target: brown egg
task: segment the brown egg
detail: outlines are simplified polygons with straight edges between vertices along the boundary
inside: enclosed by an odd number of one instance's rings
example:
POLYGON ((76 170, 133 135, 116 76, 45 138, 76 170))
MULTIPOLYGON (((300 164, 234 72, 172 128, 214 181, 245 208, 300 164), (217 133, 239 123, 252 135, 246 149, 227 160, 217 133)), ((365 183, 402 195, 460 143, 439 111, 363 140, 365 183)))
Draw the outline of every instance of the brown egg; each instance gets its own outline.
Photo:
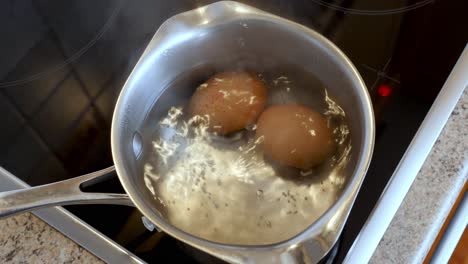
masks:
POLYGON ((308 169, 321 163, 331 155, 334 149, 331 130, 327 125, 327 122, 322 115, 309 108, 299 105, 289 104, 269 107, 262 113, 258 120, 256 134, 257 138, 263 136, 262 145, 265 154, 281 164, 291 166, 302 169, 308 169))
POLYGON ((189 105, 189 112, 191 116, 202 116, 209 115, 209 125, 210 131, 218 133, 222 135, 241 130, 250 124, 254 123, 264 108, 266 102, 267 92, 264 83, 253 74, 246 72, 223 72, 215 75, 206 82, 198 87, 191 99, 189 105))

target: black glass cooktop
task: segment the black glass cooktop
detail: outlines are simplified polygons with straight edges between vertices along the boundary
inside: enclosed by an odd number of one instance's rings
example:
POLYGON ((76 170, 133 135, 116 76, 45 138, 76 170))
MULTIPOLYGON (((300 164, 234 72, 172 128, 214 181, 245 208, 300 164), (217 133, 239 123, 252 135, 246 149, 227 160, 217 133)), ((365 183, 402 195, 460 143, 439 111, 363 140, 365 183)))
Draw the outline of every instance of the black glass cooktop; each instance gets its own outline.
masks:
MULTIPOLYGON (((166 1, 61 1, 26 0, 22 1, 0 1, 0 124, 0 165, 31 185, 44 184, 73 177, 112 165, 110 149, 110 127, 113 108, 121 88, 143 50, 161 23, 170 16, 213 2, 194 0, 166 1)), ((295 21, 317 30, 339 46, 355 65, 365 81, 373 100, 377 124, 377 138, 371 166, 344 230, 338 248, 337 264, 341 261, 361 228, 461 52, 467 40, 466 21, 467 0, 444 1, 426 0, 405 1, 341 0, 332 1, 312 0, 264 0, 260 1, 240 1, 295 21)), ((105 205, 83 205, 65 207, 83 220, 149 263, 170 260, 180 263, 216 263, 216 259, 201 253, 161 233, 147 231, 141 222, 141 215, 133 208, 105 205)), ((122 191, 116 178, 92 188, 101 191, 122 191)))

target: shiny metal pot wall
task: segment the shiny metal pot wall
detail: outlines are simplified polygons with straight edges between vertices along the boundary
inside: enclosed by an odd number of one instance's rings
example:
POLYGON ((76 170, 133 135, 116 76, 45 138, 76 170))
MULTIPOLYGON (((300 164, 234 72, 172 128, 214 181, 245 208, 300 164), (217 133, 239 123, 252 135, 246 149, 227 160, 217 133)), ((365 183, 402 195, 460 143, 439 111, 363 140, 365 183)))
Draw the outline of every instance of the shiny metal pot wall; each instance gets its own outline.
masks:
MULTIPOLYGON (((126 83, 119 97, 114 114, 111 132, 112 153, 117 174, 127 194, 104 194, 84 193, 79 190, 82 183, 91 184, 114 169, 110 168, 90 174, 54 184, 0 194, 0 216, 6 216, 44 206, 85 203, 110 203, 130 205, 134 204, 148 219, 165 232, 184 242, 227 261, 235 263, 316 263, 326 254, 337 240, 366 172, 372 152, 374 137, 374 123, 371 103, 365 86, 355 68, 340 50, 321 35, 303 26, 245 5, 228 1, 223 1, 174 16, 165 22, 155 34, 126 83), (347 114, 348 125, 352 132, 353 154, 346 172, 346 186, 332 207, 300 234, 286 241, 272 245, 252 246, 229 245, 211 242, 191 235, 171 225, 163 215, 153 197, 144 184, 143 175, 143 166, 145 142, 151 142, 153 129, 147 120, 154 117, 151 113, 156 101, 164 88, 182 76, 187 79, 193 78, 208 65, 215 69, 221 69, 241 61, 254 68, 275 64, 296 64, 313 73, 325 84, 347 114)), ((173 94, 176 98, 181 91, 175 90, 173 94)), ((171 98, 164 101, 170 105, 171 98)))

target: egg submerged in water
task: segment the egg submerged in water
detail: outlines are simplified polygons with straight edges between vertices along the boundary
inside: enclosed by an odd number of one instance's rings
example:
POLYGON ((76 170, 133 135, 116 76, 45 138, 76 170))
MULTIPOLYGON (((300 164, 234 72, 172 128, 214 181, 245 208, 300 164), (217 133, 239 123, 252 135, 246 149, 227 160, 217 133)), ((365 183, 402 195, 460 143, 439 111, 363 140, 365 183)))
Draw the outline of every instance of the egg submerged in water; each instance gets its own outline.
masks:
POLYGON ((309 108, 301 105, 291 104, 285 105, 277 105, 267 108, 260 116, 257 123, 256 137, 261 139, 261 143, 264 153, 273 160, 283 165, 295 167, 301 169, 309 169, 320 164, 328 158, 334 150, 334 146, 332 136, 332 132, 323 116, 309 108))
POLYGON ((247 72, 223 72, 215 75, 197 88, 190 101, 189 106, 189 112, 190 116, 209 117, 209 130, 218 134, 225 135, 243 129, 249 125, 255 123, 258 117, 264 109, 267 97, 267 90, 263 82, 254 74, 247 72))

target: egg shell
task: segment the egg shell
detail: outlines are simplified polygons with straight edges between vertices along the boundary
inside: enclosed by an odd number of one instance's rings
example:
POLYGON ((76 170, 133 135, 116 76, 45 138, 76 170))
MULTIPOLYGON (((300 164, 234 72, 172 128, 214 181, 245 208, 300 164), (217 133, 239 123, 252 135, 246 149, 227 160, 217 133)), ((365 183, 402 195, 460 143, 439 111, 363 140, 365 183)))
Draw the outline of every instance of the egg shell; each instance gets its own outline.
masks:
POLYGON ((273 160, 281 164, 295 167, 301 169, 308 169, 318 165, 326 160, 334 152, 334 147, 331 129, 328 127, 326 119, 319 113, 305 106, 293 104, 277 105, 267 108, 260 116, 257 123, 256 137, 261 139, 261 145, 265 154, 273 160))
POLYGON ((267 90, 264 84, 255 74, 248 72, 223 72, 215 75, 207 81, 199 86, 191 98, 189 105, 189 112, 190 116, 208 116, 209 120, 209 130, 222 135, 228 134, 243 129, 249 125, 254 123, 263 110, 267 99, 267 90))

